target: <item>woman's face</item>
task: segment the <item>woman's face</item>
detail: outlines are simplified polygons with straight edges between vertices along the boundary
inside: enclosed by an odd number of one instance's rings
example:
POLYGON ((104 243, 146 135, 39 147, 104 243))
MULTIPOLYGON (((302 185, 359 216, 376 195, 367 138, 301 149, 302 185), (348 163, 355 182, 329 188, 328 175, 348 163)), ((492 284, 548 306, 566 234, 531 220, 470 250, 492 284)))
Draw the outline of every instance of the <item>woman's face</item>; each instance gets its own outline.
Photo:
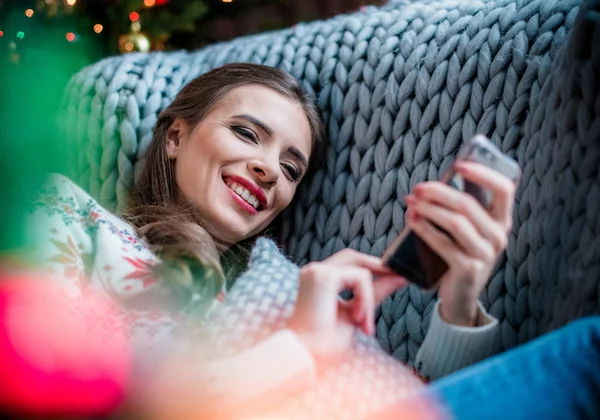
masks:
POLYGON ((206 229, 214 238, 227 244, 232 244, 257 234, 269 225, 279 213, 289 205, 306 170, 311 151, 311 132, 307 116, 299 103, 261 85, 247 85, 231 90, 192 131, 181 119, 174 121, 167 133, 167 152, 170 159, 174 159, 176 181, 185 198, 194 205, 207 224, 206 229))

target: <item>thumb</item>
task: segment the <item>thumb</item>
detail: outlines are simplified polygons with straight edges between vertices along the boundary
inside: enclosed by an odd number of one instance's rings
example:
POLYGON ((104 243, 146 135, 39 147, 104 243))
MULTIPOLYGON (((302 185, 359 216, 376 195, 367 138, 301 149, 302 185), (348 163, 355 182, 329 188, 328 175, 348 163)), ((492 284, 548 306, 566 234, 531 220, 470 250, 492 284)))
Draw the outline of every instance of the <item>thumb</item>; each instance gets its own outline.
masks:
POLYGON ((375 302, 375 307, 379 306, 384 299, 397 290, 403 288, 407 285, 407 281, 404 277, 396 275, 385 275, 376 278, 373 285, 375 302))

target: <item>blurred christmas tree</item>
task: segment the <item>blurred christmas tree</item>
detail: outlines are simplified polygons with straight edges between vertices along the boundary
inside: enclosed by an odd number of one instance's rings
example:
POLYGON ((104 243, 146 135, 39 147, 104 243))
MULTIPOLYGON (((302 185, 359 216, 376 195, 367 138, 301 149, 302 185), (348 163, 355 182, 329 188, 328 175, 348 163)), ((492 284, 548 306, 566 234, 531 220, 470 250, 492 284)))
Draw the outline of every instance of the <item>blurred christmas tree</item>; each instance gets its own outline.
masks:
POLYGON ((86 55, 93 54, 96 58, 120 52, 159 50, 164 49, 172 34, 192 33, 196 28, 196 22, 207 13, 208 8, 205 0, 24 0, 0 1, 0 48, 13 50, 12 60, 18 60, 16 51, 18 47, 25 48, 42 46, 51 46, 56 53, 67 47, 65 43, 81 45, 86 55))

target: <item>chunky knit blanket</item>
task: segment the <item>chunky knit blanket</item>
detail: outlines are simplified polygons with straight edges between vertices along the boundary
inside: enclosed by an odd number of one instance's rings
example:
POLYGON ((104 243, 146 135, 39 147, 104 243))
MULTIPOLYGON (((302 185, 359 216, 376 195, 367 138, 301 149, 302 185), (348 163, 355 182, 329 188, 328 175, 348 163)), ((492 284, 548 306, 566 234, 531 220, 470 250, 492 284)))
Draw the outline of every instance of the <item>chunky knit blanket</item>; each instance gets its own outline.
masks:
MULTIPOLYGON (((508 250, 499 263, 482 298, 484 304, 502 323, 495 344, 498 351, 528 340, 583 315, 600 311, 600 7, 597 1, 563 0, 423 0, 409 1, 395 0, 382 7, 369 7, 324 21, 299 24, 289 29, 245 37, 192 52, 138 53, 108 58, 80 71, 72 78, 63 102, 67 114, 62 132, 78 162, 75 179, 111 210, 120 207, 142 166, 157 116, 187 81, 208 70, 228 62, 245 61, 277 66, 291 73, 319 98, 331 142, 325 165, 301 191, 281 230, 287 250, 298 263, 325 258, 345 246, 379 255, 403 226, 405 206, 403 198, 417 182, 438 177, 462 142, 476 133, 487 134, 501 149, 516 158, 524 169, 508 250)), ((424 337, 435 297, 410 286, 385 301, 378 312, 377 335, 383 347, 402 361, 412 362, 424 337)))

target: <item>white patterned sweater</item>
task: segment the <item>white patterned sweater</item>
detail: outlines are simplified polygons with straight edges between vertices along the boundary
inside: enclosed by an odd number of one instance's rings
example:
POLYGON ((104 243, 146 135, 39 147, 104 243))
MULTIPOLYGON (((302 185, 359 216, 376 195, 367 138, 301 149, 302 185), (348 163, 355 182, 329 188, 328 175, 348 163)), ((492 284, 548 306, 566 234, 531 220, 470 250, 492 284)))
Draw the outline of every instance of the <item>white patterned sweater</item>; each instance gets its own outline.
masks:
MULTIPOLYGON (((67 178, 53 174, 41 190, 33 206, 30 229, 40 247, 41 258, 61 283, 61 287, 73 301, 78 301, 87 290, 110 296, 122 305, 122 311, 108 320, 112 328, 126 328, 129 332, 133 352, 134 376, 142 382, 173 345, 178 326, 182 320, 182 314, 139 299, 150 289, 156 288, 159 282, 150 268, 160 261, 136 234, 134 228, 120 218, 101 207, 92 197, 67 178)), ((492 338, 498 323, 480 306, 479 327, 465 328, 447 324, 439 316, 438 305, 434 310, 428 332, 416 359, 416 365, 422 377, 435 379, 481 360, 489 355, 492 338)), ((291 376, 308 378, 312 375, 298 375, 315 369, 311 356, 291 331, 282 331, 244 354, 222 362, 222 366, 229 366, 233 363, 256 367, 262 371, 268 366, 273 373, 271 383, 263 383, 259 386, 246 387, 241 384, 235 387, 241 394, 237 398, 244 400, 288 382, 291 376), (278 358, 272 355, 286 355, 278 358)), ((223 290, 215 301, 215 305, 227 297, 223 290)), ((231 389, 227 381, 223 381, 224 387, 231 389)))

